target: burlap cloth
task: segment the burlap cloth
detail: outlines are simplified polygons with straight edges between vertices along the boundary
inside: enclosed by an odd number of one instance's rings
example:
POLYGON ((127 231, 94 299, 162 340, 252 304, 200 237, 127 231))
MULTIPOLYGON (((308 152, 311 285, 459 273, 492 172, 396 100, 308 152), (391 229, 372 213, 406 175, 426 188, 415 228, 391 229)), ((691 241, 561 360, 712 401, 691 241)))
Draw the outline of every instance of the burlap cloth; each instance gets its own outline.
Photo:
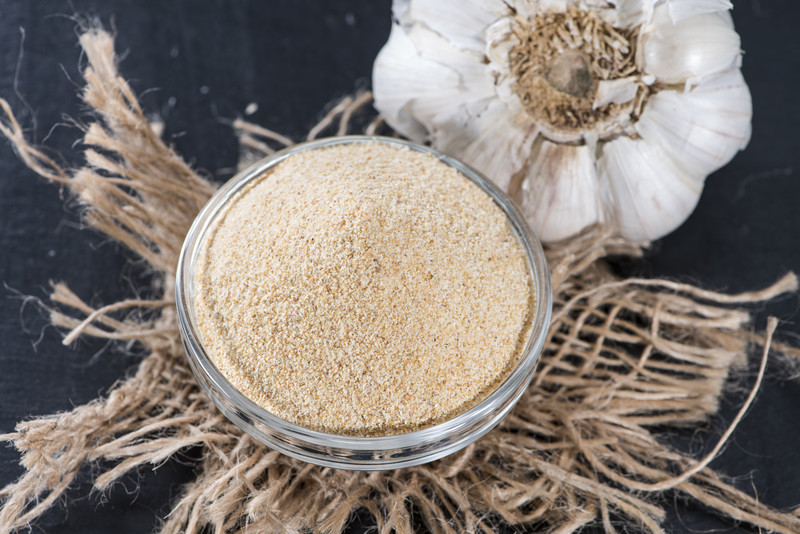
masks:
MULTIPOLYGON (((771 320, 760 344, 749 330, 749 315, 733 306, 737 303, 759 301, 798 287, 792 274, 762 292, 728 296, 669 281, 615 278, 603 260, 610 255, 640 256, 643 245, 623 241, 598 228, 547 251, 555 296, 553 320, 541 366, 525 396, 498 428, 468 448, 433 464, 386 472, 352 472, 308 465, 266 448, 228 422, 201 391, 189 369, 179 337, 173 300, 176 263, 186 230, 216 186, 199 176, 161 140, 116 67, 112 36, 95 28, 79 37, 87 59, 83 99, 95 112, 82 134, 86 166, 66 171, 26 140, 6 101, 0 101, 5 116, 0 127, 27 165, 43 177, 68 187, 82 204, 84 221, 139 254, 156 274, 158 296, 150 300, 128 300, 93 309, 61 283, 53 285, 51 322, 68 330, 65 343, 81 335, 140 342, 149 351, 134 376, 114 386, 107 396, 68 412, 21 422, 13 433, 2 436, 19 450, 27 473, 1 491, 0 533, 24 528, 60 499, 86 463, 95 465, 95 486, 103 490, 129 471, 146 464, 157 465, 190 446, 202 449, 195 480, 187 484, 162 527, 162 532, 254 532, 299 531, 342 532, 355 511, 372 516, 379 532, 410 532, 418 524, 433 532, 489 531, 502 522, 546 532, 573 532, 589 524, 662 533, 664 492, 673 492, 698 501, 725 517, 776 532, 800 533, 800 510, 781 514, 736 489, 707 467, 753 399, 764 372, 775 321, 771 320), (701 424, 717 411, 721 394, 734 369, 745 364, 747 353, 763 355, 753 390, 728 431, 708 456, 700 460, 660 443, 654 432, 701 424)), ((336 106, 308 136, 346 133, 369 109, 368 93, 336 106)), ((293 141, 241 120, 235 124, 245 155, 262 155, 293 141)), ((360 122, 371 132, 382 127, 379 119, 360 122)), ((796 355, 795 348, 777 347, 796 355)))

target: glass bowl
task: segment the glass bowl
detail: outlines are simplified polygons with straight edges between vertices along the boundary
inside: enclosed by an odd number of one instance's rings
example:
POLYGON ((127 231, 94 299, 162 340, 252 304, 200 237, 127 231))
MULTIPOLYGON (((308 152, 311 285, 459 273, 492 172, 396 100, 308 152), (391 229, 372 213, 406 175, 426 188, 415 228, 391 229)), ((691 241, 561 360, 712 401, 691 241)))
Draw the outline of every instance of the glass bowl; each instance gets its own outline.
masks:
POLYGON ((461 449, 487 433, 510 411, 530 383, 543 348, 551 314, 552 296, 549 272, 541 245, 509 198, 488 180, 464 164, 429 148, 398 139, 372 136, 344 136, 313 141, 296 145, 263 159, 234 177, 218 190, 201 211, 188 232, 182 248, 177 271, 176 296, 180 330, 191 367, 201 386, 226 417, 260 442, 290 456, 318 465, 355 470, 391 469, 416 465, 436 460, 461 449), (279 418, 253 402, 236 389, 217 368, 205 351, 196 319, 194 305, 194 276, 195 266, 206 234, 218 213, 246 185, 283 160, 297 153, 342 144, 376 142, 398 146, 433 155, 446 164, 456 169, 490 196, 507 216, 510 228, 522 245, 529 266, 535 299, 530 335, 517 363, 504 380, 482 400, 467 410, 445 421, 423 429, 395 435, 366 437, 332 434, 309 429, 279 418))

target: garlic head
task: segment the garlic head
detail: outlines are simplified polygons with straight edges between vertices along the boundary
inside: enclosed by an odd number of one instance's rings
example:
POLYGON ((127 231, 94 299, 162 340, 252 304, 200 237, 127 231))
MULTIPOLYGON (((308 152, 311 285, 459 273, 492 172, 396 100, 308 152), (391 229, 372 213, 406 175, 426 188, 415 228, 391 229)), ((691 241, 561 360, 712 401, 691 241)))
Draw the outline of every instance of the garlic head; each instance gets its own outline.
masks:
POLYGON ((677 228, 694 209, 707 175, 727 163, 749 140, 752 109, 749 90, 740 73, 740 40, 733 27, 728 0, 394 0, 394 22, 390 38, 374 62, 373 83, 376 107, 395 130, 418 142, 431 142, 433 146, 472 165, 512 195, 544 242, 566 239, 589 225, 603 222, 631 240, 653 240, 677 228))

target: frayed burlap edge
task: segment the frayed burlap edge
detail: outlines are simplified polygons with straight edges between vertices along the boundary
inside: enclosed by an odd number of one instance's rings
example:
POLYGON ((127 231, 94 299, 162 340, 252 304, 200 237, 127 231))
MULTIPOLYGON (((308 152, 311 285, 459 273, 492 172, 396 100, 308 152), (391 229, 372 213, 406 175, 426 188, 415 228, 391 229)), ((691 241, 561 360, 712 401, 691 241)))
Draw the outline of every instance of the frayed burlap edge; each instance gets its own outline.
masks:
MULTIPOLYGON (((68 330, 66 344, 80 334, 141 342, 148 350, 135 375, 113 387, 108 396, 68 412, 21 422, 15 432, 0 437, 19 449, 27 473, 1 491, 0 533, 23 529, 61 498, 86 463, 104 466, 93 482, 102 491, 129 471, 145 464, 157 465, 190 446, 203 449, 194 481, 189 482, 160 529, 166 533, 212 531, 216 532, 343 531, 356 509, 372 516, 379 532, 411 532, 418 522, 434 533, 490 531, 497 522, 532 525, 544 532, 568 533, 598 523, 611 533, 622 522, 642 531, 663 532, 659 494, 676 491, 733 520, 776 532, 800 532, 800 513, 778 513, 727 483, 708 466, 755 395, 762 377, 776 320, 769 320, 756 384, 728 432, 708 456, 700 461, 659 443, 652 429, 697 425, 716 412, 723 389, 736 365, 744 364, 751 338, 748 314, 731 305, 765 300, 798 287, 792 274, 762 292, 728 296, 669 281, 615 278, 601 260, 610 255, 640 256, 642 249, 597 227, 548 251, 555 296, 554 317, 540 371, 519 404, 497 429, 463 451, 429 465, 386 472, 352 472, 318 467, 288 458, 257 443, 226 420, 200 390, 187 365, 179 337, 174 306, 174 272, 185 231, 215 186, 195 174, 153 131, 126 82, 118 74, 111 35, 92 28, 79 37, 88 61, 83 99, 96 113, 84 133, 86 166, 68 173, 26 140, 6 101, 0 100, 5 119, 0 127, 27 165, 41 176, 67 187, 79 198, 85 222, 135 251, 159 274, 159 298, 129 300, 94 309, 61 283, 53 285, 51 322, 68 330), (127 310, 154 309, 153 320, 124 318, 127 310)), ((353 117, 369 103, 368 93, 337 105, 309 135, 348 133, 353 117)), ((254 124, 235 122, 245 152, 268 153, 293 141, 254 124)), ((371 133, 382 127, 378 118, 366 126, 371 133)))

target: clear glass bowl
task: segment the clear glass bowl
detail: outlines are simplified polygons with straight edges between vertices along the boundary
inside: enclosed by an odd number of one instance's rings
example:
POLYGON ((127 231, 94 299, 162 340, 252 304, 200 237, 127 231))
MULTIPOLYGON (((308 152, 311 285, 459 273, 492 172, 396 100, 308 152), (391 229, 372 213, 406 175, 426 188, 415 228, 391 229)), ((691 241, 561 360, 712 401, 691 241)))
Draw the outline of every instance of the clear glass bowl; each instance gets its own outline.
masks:
POLYGON ((290 456, 319 465, 356 470, 374 470, 400 468, 430 462, 462 449, 488 432, 508 413, 529 385, 541 354, 550 320, 552 296, 549 272, 541 245, 509 198, 484 177, 464 164, 427 147, 396 139, 371 136, 347 136, 317 140, 293 146, 264 159, 232 178, 212 197, 196 218, 185 239, 177 270, 176 294, 179 325, 191 367, 202 387, 217 406, 232 422, 264 444, 290 456), (225 378, 206 353, 197 324, 194 306, 194 269, 206 234, 217 214, 250 181, 259 178, 264 172, 295 153, 341 144, 376 142, 399 146, 434 155, 444 163, 456 169, 486 192, 507 215, 510 227, 524 248, 536 294, 531 333, 517 364, 504 381, 473 407, 441 423, 416 431, 390 436, 363 437, 331 434, 308 429, 279 418, 248 399, 225 378))

